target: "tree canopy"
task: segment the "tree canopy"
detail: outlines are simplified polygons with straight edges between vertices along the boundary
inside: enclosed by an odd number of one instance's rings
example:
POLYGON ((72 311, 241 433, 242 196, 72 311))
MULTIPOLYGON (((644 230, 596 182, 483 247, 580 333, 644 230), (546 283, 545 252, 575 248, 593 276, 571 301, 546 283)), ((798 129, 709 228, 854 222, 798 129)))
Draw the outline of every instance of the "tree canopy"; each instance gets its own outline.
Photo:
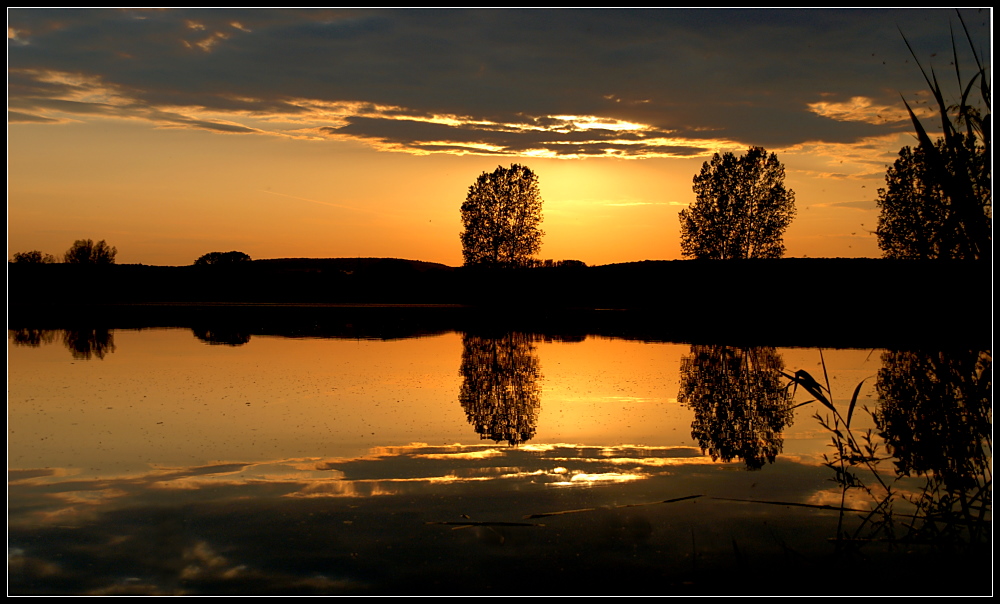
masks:
POLYGON ((960 13, 959 17, 976 63, 976 71, 967 82, 962 79, 957 51, 953 41, 953 67, 962 92, 957 103, 945 100, 945 93, 932 69, 929 75, 909 48, 936 102, 943 137, 933 141, 909 104, 904 100, 920 145, 914 150, 904 147, 894 165, 886 171, 886 189, 879 189, 878 202, 881 211, 877 233, 880 247, 887 258, 921 259, 988 259, 992 252, 992 217, 991 90, 986 66, 981 61, 960 13), (973 102, 972 94, 978 88, 981 102, 973 102))
POLYGON ((885 258, 904 259, 975 259, 989 253, 991 225, 989 162, 983 145, 978 144, 975 137, 957 134, 958 144, 949 146, 943 137, 935 142, 933 156, 923 144, 914 148, 902 147, 898 158, 885 174, 886 188, 879 188, 877 203, 881 211, 877 231, 878 243, 885 258), (964 181, 970 189, 969 198, 978 201, 962 204, 954 202, 938 162, 943 162, 943 170, 951 179, 964 181))
POLYGON ((696 201, 680 213, 682 254, 686 257, 713 259, 778 258, 784 254, 783 235, 795 214, 794 192, 784 186, 784 168, 775 155, 760 147, 750 147, 745 155, 737 157, 732 153, 714 154, 711 162, 705 162, 699 174, 693 178, 696 201))
POLYGON ((461 236, 465 266, 512 267, 529 266, 533 255, 539 251, 543 234, 539 227, 542 220, 542 205, 537 176, 529 168, 513 163, 508 169, 501 166, 491 173, 482 173, 470 188, 466 201, 460 206, 464 229, 461 236))
POLYGON ((64 253, 64 262, 71 264, 92 265, 108 265, 115 264, 116 248, 107 244, 105 239, 95 243, 90 239, 82 239, 75 241, 71 247, 64 253))

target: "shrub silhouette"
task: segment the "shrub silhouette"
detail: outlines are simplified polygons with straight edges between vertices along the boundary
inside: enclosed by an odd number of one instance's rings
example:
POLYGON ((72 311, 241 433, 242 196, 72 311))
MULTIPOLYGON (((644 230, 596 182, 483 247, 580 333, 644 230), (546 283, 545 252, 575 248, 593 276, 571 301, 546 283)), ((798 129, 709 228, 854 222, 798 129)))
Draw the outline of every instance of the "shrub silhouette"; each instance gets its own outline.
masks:
POLYGON ((75 241, 71 247, 64 253, 64 262, 71 264, 88 265, 108 265, 115 264, 116 248, 108 245, 104 239, 96 243, 89 239, 82 239, 75 241))

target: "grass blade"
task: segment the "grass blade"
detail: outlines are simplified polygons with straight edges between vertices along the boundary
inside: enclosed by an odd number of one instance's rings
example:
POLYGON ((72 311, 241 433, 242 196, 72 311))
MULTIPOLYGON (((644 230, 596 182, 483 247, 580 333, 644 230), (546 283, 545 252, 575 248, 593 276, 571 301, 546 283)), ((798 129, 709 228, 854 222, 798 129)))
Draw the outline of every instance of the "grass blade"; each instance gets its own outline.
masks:
POLYGON ((847 428, 850 428, 851 420, 857 401, 862 386, 867 379, 870 379, 867 377, 857 384, 851 399, 846 418, 846 424, 847 428))

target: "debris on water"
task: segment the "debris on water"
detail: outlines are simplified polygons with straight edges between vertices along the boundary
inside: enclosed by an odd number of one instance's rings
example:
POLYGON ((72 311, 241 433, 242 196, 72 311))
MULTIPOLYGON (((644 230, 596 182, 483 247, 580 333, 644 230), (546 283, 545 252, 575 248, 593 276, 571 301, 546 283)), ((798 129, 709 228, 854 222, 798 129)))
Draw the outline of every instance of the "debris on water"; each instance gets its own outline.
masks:
POLYGON ((591 512, 603 509, 615 509, 653 505, 677 502, 692 499, 699 498, 703 496, 699 494, 659 501, 633 504, 624 504, 612 506, 606 506, 591 508, 586 508, 534 514, 524 516, 524 519, 532 519, 558 515, 562 515, 585 512, 591 512))

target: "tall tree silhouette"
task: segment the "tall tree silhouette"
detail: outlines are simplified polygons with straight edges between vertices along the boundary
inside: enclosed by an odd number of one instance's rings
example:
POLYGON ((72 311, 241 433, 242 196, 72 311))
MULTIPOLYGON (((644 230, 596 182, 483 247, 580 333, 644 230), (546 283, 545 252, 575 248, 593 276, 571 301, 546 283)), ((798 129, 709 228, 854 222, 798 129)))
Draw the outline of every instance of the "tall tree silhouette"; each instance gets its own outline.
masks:
POLYGON ((908 259, 976 259, 989 250, 991 226, 991 177, 986 149, 972 136, 958 134, 953 148, 949 148, 942 137, 933 146, 937 160, 930 156, 925 146, 902 147, 899 157, 886 173, 886 188, 879 188, 877 203, 880 209, 877 233, 879 246, 885 258, 908 259), (966 180, 971 188, 971 197, 978 201, 976 209, 963 220, 959 205, 952 203, 935 161, 944 162, 944 170, 955 177, 966 180))
POLYGON ((530 440, 535 434, 537 417, 540 406, 538 381, 541 376, 538 362, 530 335, 522 333, 509 333, 498 337, 489 337, 467 334, 463 336, 463 351, 460 370, 463 380, 459 399, 468 419, 482 439, 490 439, 496 442, 506 441, 513 446, 530 440))
POLYGON ((692 345, 690 354, 682 358, 680 387, 678 401, 692 408, 696 414, 692 424, 692 438, 698 440, 700 447, 715 460, 729 461, 741 458, 749 469, 760 469, 766 463, 773 463, 783 444, 781 432, 790 422, 792 416, 788 391, 782 384, 781 373, 783 362, 776 350, 768 347, 740 348, 725 346, 692 345))
POLYGON ((929 76, 910 47, 911 52, 936 102, 942 137, 934 141, 904 99, 919 142, 916 149, 903 148, 898 159, 886 173, 886 188, 879 190, 878 204, 881 210, 878 229, 878 242, 885 256, 891 258, 944 259, 982 259, 992 257, 992 202, 991 93, 990 80, 960 13, 957 13, 976 63, 973 76, 967 81, 962 80, 958 53, 953 41, 953 65, 961 93, 957 103, 946 103, 943 90, 932 69, 929 76), (978 89, 980 102, 972 101, 972 93, 978 89))
POLYGON ((710 162, 705 162, 699 174, 693 178, 696 201, 680 213, 682 252, 684 256, 702 259, 780 258, 784 253, 783 234, 795 215, 794 192, 784 187, 784 168, 775 155, 760 147, 750 147, 745 155, 737 157, 732 153, 715 154, 710 162))
POLYGON ((466 266, 509 267, 529 266, 533 255, 539 251, 543 234, 539 227, 542 220, 542 205, 537 176, 527 167, 512 163, 509 169, 500 166, 492 173, 482 173, 470 188, 466 200, 461 207, 462 220, 464 229, 461 235, 464 261, 466 266))

